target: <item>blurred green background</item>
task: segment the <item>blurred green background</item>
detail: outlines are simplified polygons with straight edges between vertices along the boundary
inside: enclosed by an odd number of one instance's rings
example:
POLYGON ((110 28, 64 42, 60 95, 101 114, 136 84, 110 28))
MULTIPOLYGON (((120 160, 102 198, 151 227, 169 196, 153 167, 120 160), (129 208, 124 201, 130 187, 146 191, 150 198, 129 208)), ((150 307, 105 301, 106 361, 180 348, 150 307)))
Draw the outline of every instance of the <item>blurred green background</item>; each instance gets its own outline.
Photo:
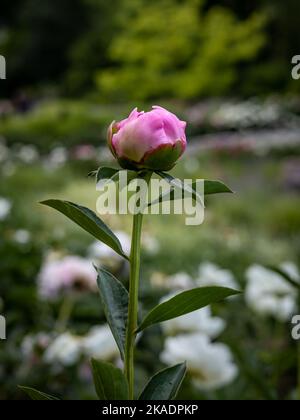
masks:
MULTIPOLYGON (((188 122, 188 151, 172 173, 181 177, 221 179, 235 191, 234 195, 215 196, 207 199, 205 223, 197 227, 186 227, 181 216, 148 216, 145 221, 145 240, 141 286, 142 309, 150 308, 172 289, 172 276, 183 272, 197 282, 199 264, 210 262, 231 272, 239 288, 247 289, 247 269, 254 264, 278 266, 287 261, 300 266, 300 81, 291 79, 292 57, 300 53, 299 4, 298 0, 243 0, 151 0, 62 0, 58 2, 47 0, 2 0, 0 22, 0 55, 6 56, 7 79, 0 82, 0 312, 7 320, 7 340, 0 340, 0 400, 24 398, 17 384, 26 384, 68 399, 95 399, 85 355, 76 356, 70 364, 54 358, 50 363, 44 356, 48 344, 66 331, 78 338, 86 336, 92 326, 105 324, 103 312, 96 293, 84 293, 78 296, 62 332, 55 329, 68 295, 64 294, 54 301, 42 299, 37 289, 38 275, 49 255, 89 257, 88 248, 94 240, 59 215, 38 205, 39 201, 48 198, 62 198, 95 208, 97 193, 94 182, 86 175, 101 165, 114 163, 105 145, 106 129, 110 121, 125 118, 134 106, 147 110, 153 103, 165 106, 188 122)), ((300 358, 297 343, 291 337, 291 317, 300 308, 295 305, 288 315, 279 320, 275 310, 256 310, 243 295, 212 307, 212 313, 226 321, 226 329, 214 340, 228 345, 238 372, 231 382, 207 390, 196 386, 190 373, 178 399, 295 399, 300 385, 300 358)), ((152 374, 164 366, 160 358, 166 337, 161 328, 153 328, 146 331, 139 342, 137 356, 137 387, 141 387, 152 374)), ((112 228, 130 234, 131 217, 105 217, 112 228)), ((111 267, 127 283, 127 267, 100 256, 101 262, 111 267)), ((271 290, 280 301, 286 291, 271 290)))

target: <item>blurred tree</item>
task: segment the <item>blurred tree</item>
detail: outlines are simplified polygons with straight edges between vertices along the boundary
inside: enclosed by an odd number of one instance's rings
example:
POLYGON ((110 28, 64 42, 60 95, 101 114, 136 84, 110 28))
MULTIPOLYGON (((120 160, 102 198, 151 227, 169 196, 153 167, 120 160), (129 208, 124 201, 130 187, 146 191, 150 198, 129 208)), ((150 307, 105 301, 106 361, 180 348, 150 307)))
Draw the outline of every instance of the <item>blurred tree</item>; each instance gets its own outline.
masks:
POLYGON ((86 10, 88 24, 81 28, 81 36, 71 46, 69 55, 70 59, 70 66, 67 70, 66 75, 66 85, 69 92, 74 93, 81 93, 87 89, 91 89, 94 85, 94 74, 97 69, 105 67, 110 64, 107 52, 109 46, 119 26, 122 13, 124 0, 114 0, 114 2, 110 2, 106 0, 81 0, 86 10))
POLYGON ((201 95, 218 95, 227 93, 238 79, 237 63, 253 61, 266 41, 263 29, 266 20, 263 14, 254 14, 241 22, 230 10, 217 6, 203 13, 203 0, 187 0, 180 2, 173 0, 154 0, 150 4, 144 0, 139 0, 139 5, 136 9, 134 14, 121 32, 116 35, 110 47, 111 57, 116 67, 99 72, 97 80, 98 85, 102 92, 114 99, 126 99, 130 98, 145 99, 162 96, 168 96, 189 99, 197 98, 201 95))
POLYGON ((19 7, 14 11, 15 15, 11 15, 11 10, 7 2, 6 17, 2 22, 2 31, 5 31, 5 35, 0 46, 7 58, 8 76, 6 86, 9 91, 14 90, 20 86, 37 83, 57 83, 69 64, 67 53, 68 47, 81 32, 81 27, 87 22, 83 5, 81 0, 62 0, 58 1, 46 0, 42 2, 35 0, 25 0, 17 3, 19 7))
POLYGON ((143 0, 62 0, 58 1, 44 0, 40 2, 36 0, 2 0, 0 22, 0 54, 7 56, 7 80, 1 84, 1 95, 7 95, 27 86, 57 85, 61 94, 80 94, 91 91, 95 86, 95 79, 100 91, 110 99, 145 98, 170 95, 185 98, 196 98, 200 95, 227 94, 237 85, 239 93, 249 95, 289 89, 298 90, 300 85, 291 79, 291 57, 299 52, 300 32, 298 28, 298 18, 300 10, 300 0, 263 0, 259 1, 247 0, 143 0))

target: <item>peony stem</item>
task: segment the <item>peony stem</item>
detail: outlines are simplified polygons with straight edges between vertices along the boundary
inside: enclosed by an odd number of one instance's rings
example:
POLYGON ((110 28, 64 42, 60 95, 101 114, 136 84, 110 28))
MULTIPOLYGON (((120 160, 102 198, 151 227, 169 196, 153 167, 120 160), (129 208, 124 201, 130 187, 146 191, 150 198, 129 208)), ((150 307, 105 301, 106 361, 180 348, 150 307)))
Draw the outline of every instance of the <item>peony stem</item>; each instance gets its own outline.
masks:
POLYGON ((125 375, 127 379, 129 388, 129 399, 134 400, 134 352, 137 323, 138 309, 138 294, 140 271, 140 249, 143 213, 136 213, 133 217, 132 239, 130 261, 130 273, 129 296, 129 301, 128 318, 126 339, 125 358, 125 375))
POLYGON ((68 295, 70 296, 66 296, 60 308, 60 309, 57 321, 55 326, 55 330, 59 333, 63 333, 64 332, 66 328, 72 312, 74 305, 74 300, 73 296, 68 295))

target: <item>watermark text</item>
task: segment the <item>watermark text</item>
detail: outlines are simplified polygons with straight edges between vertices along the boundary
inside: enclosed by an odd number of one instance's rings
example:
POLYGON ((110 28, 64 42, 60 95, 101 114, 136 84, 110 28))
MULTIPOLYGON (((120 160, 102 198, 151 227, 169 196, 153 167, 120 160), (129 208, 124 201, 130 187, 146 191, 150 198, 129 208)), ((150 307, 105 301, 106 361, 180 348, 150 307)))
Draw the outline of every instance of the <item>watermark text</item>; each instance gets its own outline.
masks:
POLYGON ((300 340, 300 315, 296 315, 292 318, 292 322, 291 320, 293 326, 292 331, 292 338, 295 340, 300 340))
POLYGON ((4 56, 0 55, 0 79, 5 80, 6 78, 6 60, 4 56))
POLYGON ((300 55, 295 55, 292 59, 292 64, 295 66, 292 69, 292 78, 295 80, 299 80, 300 78, 300 55))

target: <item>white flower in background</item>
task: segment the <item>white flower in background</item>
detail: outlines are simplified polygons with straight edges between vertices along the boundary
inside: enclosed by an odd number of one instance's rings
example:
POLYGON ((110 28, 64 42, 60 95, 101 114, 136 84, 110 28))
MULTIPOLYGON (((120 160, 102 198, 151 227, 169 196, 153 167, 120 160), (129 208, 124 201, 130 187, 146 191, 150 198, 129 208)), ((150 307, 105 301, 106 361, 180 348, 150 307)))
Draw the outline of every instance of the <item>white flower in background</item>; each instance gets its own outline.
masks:
POLYGON ((279 105, 275 103, 271 103, 267 101, 264 103, 260 103, 256 100, 251 99, 246 101, 238 103, 228 102, 223 104, 212 114, 211 121, 213 125, 226 127, 243 128, 257 126, 261 127, 267 125, 272 124, 279 120, 281 116, 281 111, 279 105))
POLYGON ((50 364, 55 363, 59 363, 65 366, 70 366, 74 364, 79 360, 81 353, 81 339, 71 334, 66 332, 58 336, 48 347, 44 354, 43 358, 45 362, 50 364))
POLYGON ((6 219, 9 214, 11 210, 12 204, 9 200, 3 197, 0 197, 0 221, 2 221, 6 219))
MULTIPOLYGON (((225 328, 226 325, 224 320, 218 317, 214 317, 212 316, 210 307, 207 306, 201 309, 179 317, 166 321, 161 324, 163 330, 166 335, 175 335, 179 333, 189 333, 198 332, 207 335, 212 338, 216 338, 225 328)), ((163 302, 172 298, 175 294, 172 293, 161 300, 163 302)))
POLYGON ((287 261, 285 262, 283 262, 280 266, 281 269, 295 281, 300 282, 300 274, 298 268, 293 262, 287 261))
MULTIPOLYGON (((296 309, 296 303, 297 291, 285 280, 278 274, 260 265, 251 265, 246 272, 247 285, 245 292, 245 298, 248 305, 257 313, 263 315, 270 315, 281 321, 289 320, 296 309)), ((280 267, 288 273, 293 275, 297 272, 290 264, 285 263, 280 267)))
POLYGON ((37 148, 33 145, 23 145, 25 146, 21 146, 17 154, 17 157, 23 162, 27 164, 33 163, 35 161, 39 158, 39 154, 37 148))
POLYGON ((25 245, 30 242, 31 236, 30 232, 24 229, 20 229, 16 231, 15 232, 13 236, 14 240, 14 241, 18 243, 18 244, 25 245))
MULTIPOLYGON (((96 242, 92 243, 88 249, 88 254, 91 259, 95 259, 101 263, 105 265, 109 265, 109 266, 113 265, 118 264, 124 259, 120 256, 113 250, 105 244, 99 241, 94 241, 96 242)), ((123 251, 128 255, 130 254, 131 242, 130 236, 126 233, 122 231, 116 231, 115 234, 119 240, 122 246, 123 251)))
POLYGON ((55 147, 51 152, 47 158, 44 164, 46 169, 51 169, 59 167, 63 165, 64 165, 68 158, 68 154, 66 149, 63 147, 55 147))
POLYGON ((152 255, 156 255, 159 251, 160 249, 160 245, 158 239, 153 236, 147 233, 144 233, 142 236, 142 246, 144 250, 148 253, 152 255))
POLYGON ((191 276, 188 274, 184 272, 179 272, 167 278, 167 284, 173 289, 179 289, 183 290, 191 288, 195 285, 191 276))
POLYGON ((119 351, 113 336, 108 325, 97 327, 92 328, 88 334, 82 339, 82 347, 84 354, 90 358, 92 357, 100 359, 109 361, 115 359, 119 356, 119 351))
POLYGON ((151 276, 150 281, 152 286, 176 291, 189 289, 196 285, 195 284, 192 278, 188 274, 184 272, 180 272, 170 276, 166 276, 166 275, 160 272, 154 272, 151 276))
POLYGON ((39 293, 42 298, 54 299, 58 297, 61 292, 76 291, 97 291, 97 275, 91 261, 85 259, 77 256, 68 256, 58 260, 54 260, 46 261, 38 276, 38 285, 39 293))
POLYGON ((216 265, 209 262, 205 262, 199 266, 198 277, 196 281, 197 286, 201 287, 208 286, 213 286, 226 287, 234 289, 238 289, 238 286, 233 275, 231 271, 223 269, 216 265))
POLYGON ((229 384, 235 379, 238 373, 238 369, 234 361, 230 350, 226 345, 218 343, 211 343, 208 336, 200 334, 186 334, 167 338, 165 342, 165 348, 161 355, 161 360, 167 364, 174 364, 186 361, 187 365, 187 369, 195 385, 203 390, 214 390, 229 384))
POLYGON ((43 332, 41 332, 34 335, 29 335, 25 336, 21 344, 21 352, 24 357, 29 358, 33 356, 37 353, 43 352, 47 348, 51 341, 51 337, 47 333, 43 332))

